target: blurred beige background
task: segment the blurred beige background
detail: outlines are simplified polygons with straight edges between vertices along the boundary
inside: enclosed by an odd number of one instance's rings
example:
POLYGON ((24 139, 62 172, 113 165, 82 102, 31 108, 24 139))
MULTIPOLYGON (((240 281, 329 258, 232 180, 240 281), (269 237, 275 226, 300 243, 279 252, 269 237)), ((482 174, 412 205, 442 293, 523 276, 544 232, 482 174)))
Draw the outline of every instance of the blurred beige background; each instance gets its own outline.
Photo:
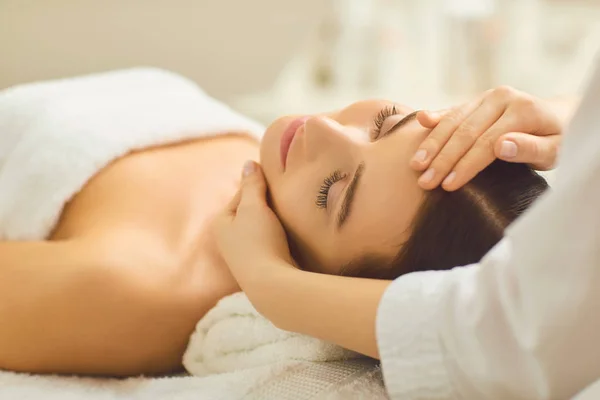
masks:
POLYGON ((390 98, 417 107, 441 107, 459 102, 493 86, 508 84, 540 96, 552 96, 577 93, 600 46, 600 0, 250 0, 0 0, 0 88, 25 82, 141 65, 150 65, 170 69, 192 78, 213 95, 265 123, 282 114, 321 111, 339 107, 361 98, 372 97, 390 98))
POLYGON ((327 0, 305 0, 294 2, 269 0, 0 0, 0 88, 24 82, 141 65, 159 66, 181 73, 197 81, 209 92, 223 99, 229 99, 233 96, 265 89, 273 84, 275 78, 323 14, 327 0))

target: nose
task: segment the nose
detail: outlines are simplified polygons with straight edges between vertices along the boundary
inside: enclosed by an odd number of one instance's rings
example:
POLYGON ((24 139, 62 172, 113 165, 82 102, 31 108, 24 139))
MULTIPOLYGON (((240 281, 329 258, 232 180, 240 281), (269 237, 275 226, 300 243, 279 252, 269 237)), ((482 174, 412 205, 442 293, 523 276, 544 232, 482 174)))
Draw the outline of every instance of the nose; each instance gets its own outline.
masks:
POLYGON ((304 127, 304 146, 308 160, 318 157, 322 153, 333 151, 344 151, 352 142, 350 128, 346 127, 330 117, 324 116, 313 116, 306 121, 304 127))

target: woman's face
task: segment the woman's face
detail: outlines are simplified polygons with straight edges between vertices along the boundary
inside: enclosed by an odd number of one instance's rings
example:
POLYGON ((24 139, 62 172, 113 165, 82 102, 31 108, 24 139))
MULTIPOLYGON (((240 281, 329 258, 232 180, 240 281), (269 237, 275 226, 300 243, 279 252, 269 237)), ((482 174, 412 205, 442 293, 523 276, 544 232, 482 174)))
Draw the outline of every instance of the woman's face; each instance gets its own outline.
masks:
POLYGON ((410 224, 423 200, 424 193, 417 184, 418 175, 409 166, 410 160, 429 131, 417 122, 410 108, 390 102, 370 100, 355 103, 341 110, 317 115, 281 117, 269 126, 261 144, 261 164, 268 183, 270 202, 287 232, 295 255, 305 269, 332 274, 342 273, 341 268, 367 254, 392 258, 409 235, 410 224))

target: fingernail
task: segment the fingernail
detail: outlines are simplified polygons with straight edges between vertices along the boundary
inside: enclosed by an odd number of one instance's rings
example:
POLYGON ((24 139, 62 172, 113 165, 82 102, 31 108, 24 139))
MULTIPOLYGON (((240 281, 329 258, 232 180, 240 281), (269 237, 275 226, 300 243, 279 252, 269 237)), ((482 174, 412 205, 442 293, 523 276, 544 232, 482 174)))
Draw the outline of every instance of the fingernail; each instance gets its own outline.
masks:
POLYGON ((427 171, 421 175, 420 179, 419 179, 421 183, 427 183, 431 181, 434 177, 435 176, 435 172, 434 169, 430 168, 427 171))
POLYGON ((452 171, 446 178, 443 182, 443 185, 450 185, 454 180, 456 176, 456 172, 454 171, 452 171))
POLYGON ((511 141, 503 141, 501 146, 501 150, 500 154, 502 158, 512 158, 516 157, 518 150, 516 143, 515 143, 511 141))
POLYGON ((255 168, 254 162, 250 160, 248 161, 246 161, 243 167, 242 175, 245 177, 249 175, 254 172, 255 168))
POLYGON ((427 157, 427 151, 423 149, 419 149, 415 154, 413 158, 414 161, 421 163, 425 161, 427 157))

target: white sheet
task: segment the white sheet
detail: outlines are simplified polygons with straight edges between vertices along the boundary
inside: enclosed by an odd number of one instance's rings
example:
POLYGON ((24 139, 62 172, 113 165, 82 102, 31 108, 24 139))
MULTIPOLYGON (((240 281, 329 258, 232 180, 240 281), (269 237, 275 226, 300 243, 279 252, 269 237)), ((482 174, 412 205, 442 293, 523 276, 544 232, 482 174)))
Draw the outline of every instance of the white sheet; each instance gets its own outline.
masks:
POLYGON ((285 365, 265 376, 266 367, 252 368, 245 371, 212 375, 201 378, 188 376, 157 378, 132 378, 124 380, 88 378, 39 376, 34 376, 4 372, 0 373, 0 399, 21 400, 81 400, 142 400, 233 400, 237 399, 252 400, 321 400, 387 399, 381 380, 381 372, 373 361, 364 359, 342 362, 298 362, 285 365))

